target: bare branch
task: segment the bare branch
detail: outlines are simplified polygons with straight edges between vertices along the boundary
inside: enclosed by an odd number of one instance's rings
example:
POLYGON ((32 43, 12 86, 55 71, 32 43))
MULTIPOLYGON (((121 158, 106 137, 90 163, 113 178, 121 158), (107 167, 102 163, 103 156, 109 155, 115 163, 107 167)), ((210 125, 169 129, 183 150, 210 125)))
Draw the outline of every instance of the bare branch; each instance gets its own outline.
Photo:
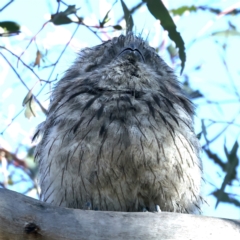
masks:
POLYGON ((220 219, 194 215, 164 212, 160 213, 140 212, 135 213, 119 212, 87 211, 76 209, 70 209, 58 207, 54 207, 49 204, 41 202, 12 191, 4 189, 0 189, 0 239, 45 239, 43 240, 66 239, 70 240, 85 239, 145 239, 159 239, 163 240, 168 239, 192 239, 196 240, 205 239, 211 240, 220 239, 239 239, 240 235, 240 221, 225 219, 220 219))
POLYGON ((10 0, 8 3, 3 6, 0 10, 0 13, 2 11, 13 2, 14 2, 14 0, 10 0))

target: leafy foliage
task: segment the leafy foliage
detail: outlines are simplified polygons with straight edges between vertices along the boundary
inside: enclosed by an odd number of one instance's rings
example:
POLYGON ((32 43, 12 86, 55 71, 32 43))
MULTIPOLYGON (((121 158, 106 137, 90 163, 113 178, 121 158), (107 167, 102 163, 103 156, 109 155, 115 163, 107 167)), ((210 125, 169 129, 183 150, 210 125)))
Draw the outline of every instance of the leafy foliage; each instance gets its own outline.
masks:
POLYGON ((4 33, 1 33, 0 36, 5 37, 13 36, 19 34, 20 32, 20 25, 18 23, 11 21, 2 21, 1 23, 0 21, 0 26, 4 31, 4 33))
MULTIPOLYGON (((94 22, 88 15, 84 16, 82 8, 76 0, 76 5, 71 5, 66 1, 54 1, 54 13, 50 14, 50 18, 44 23, 39 31, 33 30, 36 34, 19 41, 19 45, 25 43, 22 52, 14 50, 17 40, 13 37, 22 33, 22 26, 16 21, 11 21, 11 13, 8 20, 0 22, 0 40, 4 41, 0 43, 0 57, 17 79, 11 78, 7 80, 20 83, 24 88, 15 95, 23 94, 24 99, 22 103, 24 107, 21 111, 2 124, 1 134, 4 138, 6 131, 16 122, 23 111, 26 117, 32 119, 38 118, 38 111, 48 114, 42 102, 58 78, 58 74, 54 72, 79 31, 81 38, 83 29, 87 29, 99 42, 113 37, 115 33, 121 34, 125 31, 133 31, 134 27, 138 27, 139 21, 136 16, 143 8, 148 10, 143 14, 149 14, 160 21, 161 28, 168 33, 170 40, 162 34, 158 46, 154 46, 157 51, 168 53, 163 57, 169 59, 175 69, 178 69, 178 63, 181 62, 181 74, 186 64, 186 51, 189 55, 191 47, 200 42, 210 38, 215 44, 219 57, 226 74, 226 80, 224 84, 220 85, 223 95, 222 97, 223 101, 215 100, 215 89, 210 94, 202 89, 201 82, 193 83, 194 74, 201 78, 206 63, 197 54, 195 58, 200 60, 192 69, 186 68, 183 78, 183 87, 192 100, 200 107, 205 104, 210 109, 208 113, 212 111, 214 105, 223 114, 222 119, 217 117, 211 119, 207 116, 202 116, 201 123, 201 131, 198 136, 203 146, 203 151, 211 162, 215 164, 216 169, 220 169, 221 182, 220 187, 212 183, 214 190, 210 192, 216 199, 216 208, 221 202, 233 204, 239 208, 239 194, 233 194, 229 189, 239 189, 239 149, 238 140, 239 131, 238 114, 230 120, 223 107, 230 101, 234 101, 239 105, 240 94, 238 82, 234 79, 240 74, 232 74, 231 68, 228 64, 228 51, 230 38, 239 37, 240 33, 238 24, 234 23, 233 19, 239 17, 240 10, 234 5, 224 9, 210 5, 184 5, 171 9, 166 8, 162 0, 141 0, 133 7, 130 1, 115 1, 111 7, 106 8, 102 18, 94 22), (195 16, 204 12, 211 14, 211 23, 221 18, 227 23, 223 27, 215 28, 200 37, 193 35, 189 45, 183 37, 182 32, 178 32, 172 16, 178 16, 183 19, 188 17, 188 13, 195 16), (53 25, 57 29, 69 27, 71 34, 61 50, 44 49, 41 44, 42 38, 40 37, 43 32, 51 33, 53 25), (235 142, 228 149, 229 144, 220 142, 218 148, 214 147, 214 143, 223 138, 228 129, 235 126, 232 136, 235 142), (225 126, 212 136, 211 127, 223 125, 225 126), (119 19, 115 20, 112 15, 116 10, 121 13, 119 19), (11 47, 4 42, 7 38, 10 42, 11 47), (231 96, 230 100, 224 97, 227 93, 231 96), (49 90, 44 92, 44 88, 49 86, 49 90), (59 56, 52 57, 57 52, 59 56), (31 77, 26 77, 26 71, 31 77), (199 89, 193 86, 199 84, 199 89), (32 79, 36 80, 33 84, 32 79)), ((25 193, 36 187, 35 181, 36 165, 31 167, 29 163, 33 158, 33 147, 23 146, 29 154, 24 161, 15 154, 9 151, 0 143, 0 158, 2 174, 0 187, 7 187, 16 185, 20 180, 15 178, 16 172, 20 171, 21 179, 24 183, 29 175, 31 185, 25 193)), ((2 13, 15 4, 11 1, 0 9, 2 13)), ((209 59, 209 51, 210 45, 202 50, 209 59)), ((208 23, 201 29, 201 33, 210 28, 208 23)), ((189 21, 189 26, 186 26, 186 32, 190 26, 196 24, 189 21)), ((222 69, 210 69, 217 72, 222 69)), ((94 1, 87 1, 87 5, 94 1)), ((16 150, 22 147, 17 146, 16 150)), ((218 79, 214 82, 218 83, 218 79)))
POLYGON ((132 31, 133 26, 134 24, 133 19, 130 12, 125 3, 123 0, 121 0, 121 2, 124 14, 124 17, 127 24, 127 32, 132 31))
POLYGON ((169 35, 169 36, 175 43, 177 48, 179 48, 179 56, 182 62, 181 65, 181 72, 182 74, 185 64, 186 58, 185 47, 184 42, 179 32, 177 32, 176 27, 176 26, 170 15, 168 11, 164 5, 162 1, 148 0, 144 0, 145 3, 146 1, 149 10, 155 18, 160 20, 163 28, 168 31, 169 35))
POLYGON ((56 25, 60 25, 72 23, 72 21, 68 16, 68 15, 75 14, 76 14, 77 10, 75 7, 75 5, 69 5, 65 11, 54 14, 51 15, 51 22, 52 22, 56 25))

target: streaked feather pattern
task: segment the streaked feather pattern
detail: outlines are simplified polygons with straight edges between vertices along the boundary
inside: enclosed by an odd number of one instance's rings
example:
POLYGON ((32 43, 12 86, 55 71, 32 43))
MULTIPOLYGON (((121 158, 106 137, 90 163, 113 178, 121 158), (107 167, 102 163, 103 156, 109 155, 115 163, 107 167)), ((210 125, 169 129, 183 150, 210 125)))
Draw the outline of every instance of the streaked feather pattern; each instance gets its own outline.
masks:
POLYGON ((174 73, 149 45, 143 40, 130 33, 126 36, 120 36, 95 47, 82 50, 76 60, 56 86, 53 92, 47 118, 39 127, 37 134, 41 134, 41 139, 36 149, 36 158, 39 164, 39 182, 41 189, 41 199, 54 205, 74 208, 116 211, 140 211, 144 208, 155 212, 155 206, 159 205, 162 211, 183 212, 193 212, 199 207, 201 178, 202 173, 199 155, 200 147, 192 126, 192 117, 194 110, 192 103, 184 94, 174 73))

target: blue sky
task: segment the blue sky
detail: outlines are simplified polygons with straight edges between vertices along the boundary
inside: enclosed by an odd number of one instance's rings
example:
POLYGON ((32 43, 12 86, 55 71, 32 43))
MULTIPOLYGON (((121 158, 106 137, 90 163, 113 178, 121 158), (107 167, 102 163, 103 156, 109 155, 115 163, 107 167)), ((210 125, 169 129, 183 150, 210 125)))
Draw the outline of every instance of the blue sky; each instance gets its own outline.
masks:
MULTIPOLYGON (((240 112, 238 96, 235 94, 233 86, 240 90, 239 73, 240 73, 238 56, 240 55, 239 40, 239 35, 226 35, 226 31, 229 27, 229 20, 239 30, 240 16, 217 16, 207 11, 199 11, 195 13, 186 13, 180 17, 174 17, 175 23, 185 42, 187 57, 186 67, 183 74, 188 75, 192 89, 198 89, 206 97, 194 101, 197 107, 195 121, 195 128, 197 133, 201 131, 201 119, 209 119, 217 122, 207 130, 209 139, 214 138, 230 121, 235 120, 219 138, 211 144, 211 149, 224 158, 223 145, 226 141, 226 146, 230 149, 235 141, 239 140, 240 112), (224 58, 229 69, 228 72, 221 58, 224 58), (226 51, 221 47, 226 43, 226 51), (200 65, 200 70, 194 70, 200 65), (219 35, 212 36, 213 32, 219 35)), ((0 39, 0 45, 9 49, 19 56, 26 47, 31 39, 49 18, 50 14, 55 12, 56 6, 55 1, 16 0, 0 14, 0 21, 9 20, 18 22, 21 26, 22 34, 16 37, 0 39)), ((43 79, 47 80, 52 68, 43 68, 44 65, 49 65, 55 61, 76 28, 74 24, 58 26, 48 24, 26 51, 22 58, 27 64, 32 64, 35 59, 37 48, 44 54, 45 63, 41 62, 40 68, 35 67, 34 71, 43 79)), ((0 133, 4 129, 14 116, 23 109, 22 102, 28 92, 1 56, 0 58, 0 133)), ((44 120, 44 115, 39 111, 37 118, 26 119, 22 112, 0 138, 0 145, 15 153, 18 146, 18 156, 23 158, 26 151, 24 145, 31 146, 31 137, 37 124, 44 120)), ((159 23, 154 19, 144 5, 134 16, 135 32, 140 33, 143 29, 143 36, 148 37, 149 44, 154 47, 159 47, 163 41, 165 48, 171 43, 167 36, 167 33, 163 31, 159 23)), ((81 26, 54 71, 51 80, 60 78, 66 69, 70 66, 79 50, 84 47, 93 46, 102 42, 86 28, 81 26)), ((102 19, 114 1, 99 0, 91 1, 65 1, 69 4, 75 4, 80 8, 79 15, 84 17, 84 23, 91 25, 98 25, 98 20, 102 19)), ((205 185, 204 190, 206 195, 210 193, 215 189, 212 184, 220 188, 223 174, 203 153, 202 157, 204 165, 205 178, 211 183, 205 185)), ((167 8, 172 9, 185 5, 208 6, 225 10, 231 7, 240 8, 239 1, 185 1, 165 1, 167 8)), ((216 211, 214 207, 216 202, 215 198, 208 196, 209 207, 204 208, 205 215, 229 218, 240 218, 240 210, 231 205, 220 203, 216 211)), ((21 64, 17 65, 16 58, 4 52, 30 89, 34 86, 37 80, 35 76, 21 64)), ((119 0, 109 14, 111 19, 109 24, 114 24, 123 14, 119 0)), ((158 52, 164 60, 176 70, 176 75, 180 73, 179 62, 173 64, 166 50, 163 46, 158 52)), ((37 98, 47 107, 50 88, 47 85, 37 98)), ((116 32, 101 32, 101 37, 106 40, 111 37, 121 35, 122 31, 116 32)), ((226 191, 239 194, 239 187, 229 187, 226 191)), ((125 1, 129 8, 136 5, 139 1, 125 1)), ((33 89, 34 94, 38 93, 42 86, 38 84, 33 89)), ((24 191, 25 186, 18 185, 16 191, 24 191)), ((9 1, 1 1, 0 9, 3 5, 9 1)), ((205 140, 201 138, 201 145, 205 144, 205 140)), ((179 76, 180 82, 184 76, 179 76)), ((119 24, 124 26, 124 21, 119 24)), ((239 186, 239 181, 234 184, 239 186)))

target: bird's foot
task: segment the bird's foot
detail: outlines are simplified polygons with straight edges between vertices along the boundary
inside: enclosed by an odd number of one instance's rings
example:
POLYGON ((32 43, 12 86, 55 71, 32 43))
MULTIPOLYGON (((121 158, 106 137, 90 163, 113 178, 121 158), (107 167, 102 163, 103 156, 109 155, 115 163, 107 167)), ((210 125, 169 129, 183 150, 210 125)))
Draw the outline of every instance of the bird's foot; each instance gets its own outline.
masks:
POLYGON ((92 205, 90 201, 87 201, 85 205, 85 210, 92 210, 92 205))
POLYGON ((161 210, 159 205, 155 205, 155 209, 156 209, 155 213, 160 213, 161 211, 161 210))
MULTIPOLYGON (((159 205, 155 205, 155 211, 152 212, 155 213, 160 213, 161 211, 161 210, 159 205)), ((145 207, 141 210, 144 212, 149 212, 148 208, 145 207)))
POLYGON ((147 208, 144 207, 142 210, 142 212, 148 212, 147 208))

